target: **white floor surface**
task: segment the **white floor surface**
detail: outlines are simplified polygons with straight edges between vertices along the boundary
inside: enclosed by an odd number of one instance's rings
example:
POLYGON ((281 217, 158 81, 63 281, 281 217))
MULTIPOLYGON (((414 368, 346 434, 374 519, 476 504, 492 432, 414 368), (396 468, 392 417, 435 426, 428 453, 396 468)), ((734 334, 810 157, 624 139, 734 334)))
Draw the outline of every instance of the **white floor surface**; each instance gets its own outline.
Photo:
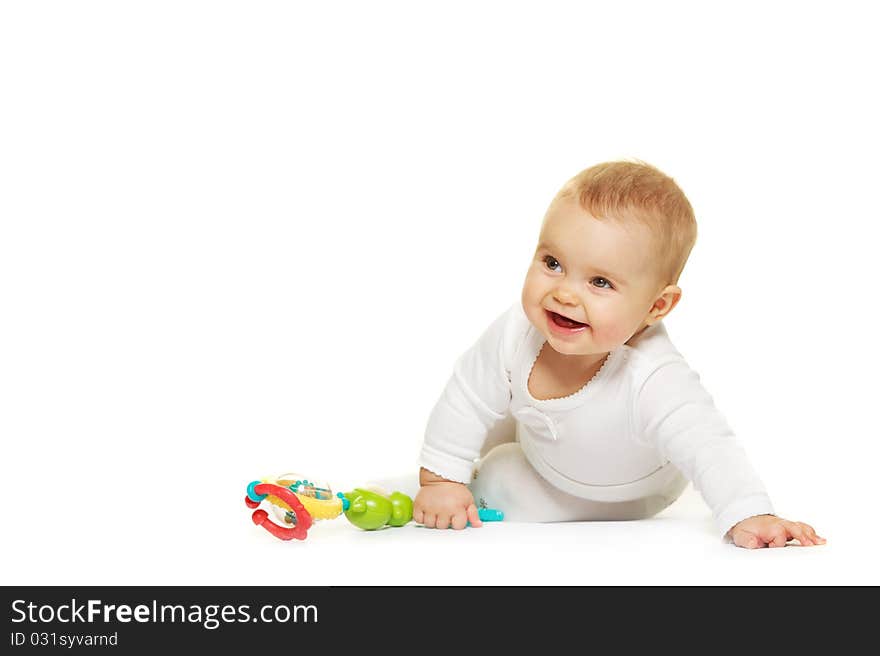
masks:
POLYGON ((165 510, 155 503, 145 506, 142 513, 121 520, 101 512, 98 504, 90 520, 81 514, 73 531, 67 532, 61 516, 52 531, 18 523, 19 539, 5 543, 1 569, 4 584, 175 585, 292 585, 296 586, 391 585, 819 585, 880 583, 875 555, 876 528, 861 528, 842 513, 827 514, 818 507, 815 515, 829 541, 826 546, 805 548, 794 545, 781 549, 746 550, 722 543, 713 530, 709 513, 699 496, 690 487, 676 503, 654 519, 631 522, 595 522, 560 524, 491 523, 479 529, 437 531, 410 524, 404 527, 365 533, 341 518, 315 523, 305 541, 281 542, 251 523, 241 488, 233 491, 239 499, 213 499, 213 506, 194 506, 190 500, 165 510), (83 520, 90 522, 91 530, 84 530, 83 520))

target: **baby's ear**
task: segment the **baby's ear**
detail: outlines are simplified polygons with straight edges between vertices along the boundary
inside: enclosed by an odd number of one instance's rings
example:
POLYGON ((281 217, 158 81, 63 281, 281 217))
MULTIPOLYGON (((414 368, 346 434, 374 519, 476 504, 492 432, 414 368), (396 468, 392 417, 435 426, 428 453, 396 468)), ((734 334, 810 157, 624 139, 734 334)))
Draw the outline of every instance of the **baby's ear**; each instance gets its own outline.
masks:
POLYGON ((682 292, 681 288, 676 285, 667 285, 660 293, 656 299, 649 313, 650 323, 655 323, 668 315, 677 304, 681 298, 682 292))

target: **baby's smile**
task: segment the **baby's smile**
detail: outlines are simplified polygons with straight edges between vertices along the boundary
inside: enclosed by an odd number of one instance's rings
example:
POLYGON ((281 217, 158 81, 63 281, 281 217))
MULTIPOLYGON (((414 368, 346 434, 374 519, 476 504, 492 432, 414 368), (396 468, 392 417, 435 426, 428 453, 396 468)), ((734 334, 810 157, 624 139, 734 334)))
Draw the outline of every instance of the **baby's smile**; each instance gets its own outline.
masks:
POLYGON ((589 324, 583 323, 553 311, 544 309, 549 321, 550 329, 561 334, 568 334, 585 331, 589 326, 589 324))

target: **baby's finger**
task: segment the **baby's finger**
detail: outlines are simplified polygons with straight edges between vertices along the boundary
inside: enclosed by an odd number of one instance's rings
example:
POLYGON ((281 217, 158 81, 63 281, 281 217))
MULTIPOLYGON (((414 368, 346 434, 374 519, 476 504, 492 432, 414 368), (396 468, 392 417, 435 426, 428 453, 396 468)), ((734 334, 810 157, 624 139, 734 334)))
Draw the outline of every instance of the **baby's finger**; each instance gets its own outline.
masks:
POLYGON ((467 520, 471 525, 473 527, 481 527, 483 523, 479 516, 478 510, 475 504, 471 503, 468 507, 466 512, 467 514, 467 520))
POLYGON ((460 530, 465 528, 467 524, 468 520, 467 516, 465 511, 460 511, 454 514, 451 521, 451 527, 456 530, 460 530))
POLYGON ((436 521, 436 516, 434 513, 426 512, 425 511, 423 521, 423 525, 428 528, 434 528, 436 521))
POLYGON ((796 522, 785 522, 783 525, 790 536, 797 540, 803 546, 810 546, 814 544, 801 525, 796 522))
POLYGON ((416 508, 413 513, 413 520, 415 523, 422 524, 424 523, 424 511, 420 508, 416 508))
POLYGON ((435 525, 437 529, 448 529, 450 524, 450 518, 448 515, 444 515, 438 514, 435 525))
POLYGON ((786 530, 783 526, 777 524, 768 531, 768 535, 764 539, 770 538, 768 541, 768 546, 772 548, 784 547, 788 538, 788 534, 786 530))
POLYGON ((735 531, 732 535, 733 542, 736 546, 749 549, 754 549, 762 547, 763 543, 753 534, 745 531, 735 531))
POLYGON ((817 534, 812 526, 804 523, 800 523, 801 525, 813 541, 817 544, 822 544, 826 542, 826 540, 817 534))

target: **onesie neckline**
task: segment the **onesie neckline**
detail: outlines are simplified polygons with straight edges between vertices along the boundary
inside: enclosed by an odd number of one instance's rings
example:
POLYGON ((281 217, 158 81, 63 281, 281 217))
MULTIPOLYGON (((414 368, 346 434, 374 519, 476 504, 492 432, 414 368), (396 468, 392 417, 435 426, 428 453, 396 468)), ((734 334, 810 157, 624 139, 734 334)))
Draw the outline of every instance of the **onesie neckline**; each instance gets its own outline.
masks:
POLYGON ((536 399, 528 389, 528 381, 541 350, 547 341, 537 329, 531 326, 527 340, 529 357, 523 361, 520 377, 519 386, 529 404, 535 407, 544 408, 549 410, 569 408, 580 404, 593 393, 616 366, 625 350, 631 348, 625 344, 610 351, 601 366, 592 377, 577 390, 569 395, 544 399, 536 399))

